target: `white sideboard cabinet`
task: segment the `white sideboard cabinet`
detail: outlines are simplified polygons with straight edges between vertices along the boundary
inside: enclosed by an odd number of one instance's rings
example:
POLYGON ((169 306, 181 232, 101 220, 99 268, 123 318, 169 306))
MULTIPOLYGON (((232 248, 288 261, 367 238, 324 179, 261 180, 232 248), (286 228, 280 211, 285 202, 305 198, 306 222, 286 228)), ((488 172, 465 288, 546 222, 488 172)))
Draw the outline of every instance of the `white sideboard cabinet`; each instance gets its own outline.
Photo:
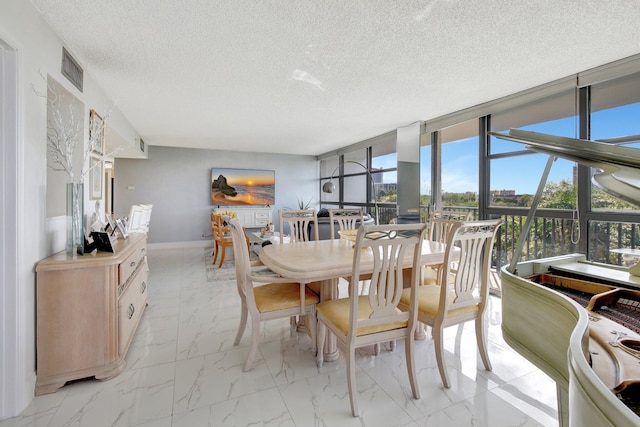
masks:
POLYGON ((120 374, 126 366, 126 354, 147 303, 147 290, 146 235, 133 233, 126 239, 117 240, 113 253, 95 252, 72 258, 63 251, 36 263, 36 315, 37 377, 35 395, 55 392, 68 381, 83 378, 110 379, 120 374))
POLYGON ((241 225, 246 228, 258 228, 266 226, 272 221, 273 210, 272 208, 254 207, 240 207, 234 206, 232 207, 222 207, 216 208, 212 211, 215 213, 234 212, 241 225))

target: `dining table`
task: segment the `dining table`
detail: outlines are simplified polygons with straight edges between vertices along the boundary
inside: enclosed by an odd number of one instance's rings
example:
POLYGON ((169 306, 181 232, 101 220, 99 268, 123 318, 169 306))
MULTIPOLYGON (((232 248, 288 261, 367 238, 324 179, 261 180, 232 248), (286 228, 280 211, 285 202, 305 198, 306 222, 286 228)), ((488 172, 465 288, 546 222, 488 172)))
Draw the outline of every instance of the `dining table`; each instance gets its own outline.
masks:
MULTIPOLYGON (((313 282, 320 282, 320 301, 338 298, 338 281, 340 277, 351 277, 353 268, 354 248, 354 242, 346 239, 335 239, 266 245, 259 253, 259 258, 262 263, 274 272, 295 282, 307 284, 313 282)), ((424 240, 420 260, 422 266, 443 264, 446 244, 429 240, 424 240)), ((329 332, 326 342, 324 360, 329 361, 335 360, 339 357, 335 337, 329 332)), ((373 255, 366 251, 361 254, 360 269, 361 274, 373 273, 373 255)), ((413 263, 413 251, 407 251, 403 263, 404 267, 411 268, 413 263)))

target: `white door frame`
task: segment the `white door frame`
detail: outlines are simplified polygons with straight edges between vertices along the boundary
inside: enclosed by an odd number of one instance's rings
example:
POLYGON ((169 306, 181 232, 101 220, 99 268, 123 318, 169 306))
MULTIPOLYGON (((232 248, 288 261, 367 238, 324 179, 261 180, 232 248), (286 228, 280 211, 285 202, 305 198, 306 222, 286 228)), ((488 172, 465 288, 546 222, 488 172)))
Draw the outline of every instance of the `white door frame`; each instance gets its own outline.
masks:
POLYGON ((19 297, 18 276, 19 256, 21 247, 18 237, 19 183, 18 114, 18 66, 17 51, 0 38, 0 251, 2 255, 0 266, 0 379, 0 420, 18 415, 26 403, 22 401, 24 376, 20 355, 22 351, 19 332, 23 324, 20 320, 20 313, 23 308, 19 297))

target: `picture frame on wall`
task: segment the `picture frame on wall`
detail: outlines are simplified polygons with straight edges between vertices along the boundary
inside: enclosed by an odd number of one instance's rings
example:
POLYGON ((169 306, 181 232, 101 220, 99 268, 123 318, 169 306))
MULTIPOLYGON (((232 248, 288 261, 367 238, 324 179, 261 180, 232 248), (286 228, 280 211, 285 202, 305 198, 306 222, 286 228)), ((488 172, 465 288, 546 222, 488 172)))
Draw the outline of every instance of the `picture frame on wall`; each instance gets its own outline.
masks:
POLYGON ((98 155, 104 155, 104 123, 102 118, 95 110, 91 109, 90 114, 89 140, 91 145, 90 150, 94 153, 98 155))
POLYGON ((102 199, 102 191, 103 185, 102 181, 103 173, 103 163, 98 159, 94 157, 90 157, 89 185, 90 189, 90 200, 97 200, 102 199))

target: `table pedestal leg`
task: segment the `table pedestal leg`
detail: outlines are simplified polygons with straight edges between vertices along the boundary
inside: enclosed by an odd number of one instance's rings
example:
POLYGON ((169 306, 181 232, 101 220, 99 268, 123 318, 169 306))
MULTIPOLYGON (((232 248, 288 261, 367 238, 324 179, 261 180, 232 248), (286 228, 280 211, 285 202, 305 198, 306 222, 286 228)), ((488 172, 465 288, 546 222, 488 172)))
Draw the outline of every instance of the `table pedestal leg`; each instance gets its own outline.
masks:
MULTIPOLYGON (((338 360, 339 352, 337 348, 336 338, 331 331, 327 330, 324 352, 324 360, 325 362, 338 360)), ((321 283, 321 301, 322 301, 338 298, 338 278, 323 280, 321 283)))

